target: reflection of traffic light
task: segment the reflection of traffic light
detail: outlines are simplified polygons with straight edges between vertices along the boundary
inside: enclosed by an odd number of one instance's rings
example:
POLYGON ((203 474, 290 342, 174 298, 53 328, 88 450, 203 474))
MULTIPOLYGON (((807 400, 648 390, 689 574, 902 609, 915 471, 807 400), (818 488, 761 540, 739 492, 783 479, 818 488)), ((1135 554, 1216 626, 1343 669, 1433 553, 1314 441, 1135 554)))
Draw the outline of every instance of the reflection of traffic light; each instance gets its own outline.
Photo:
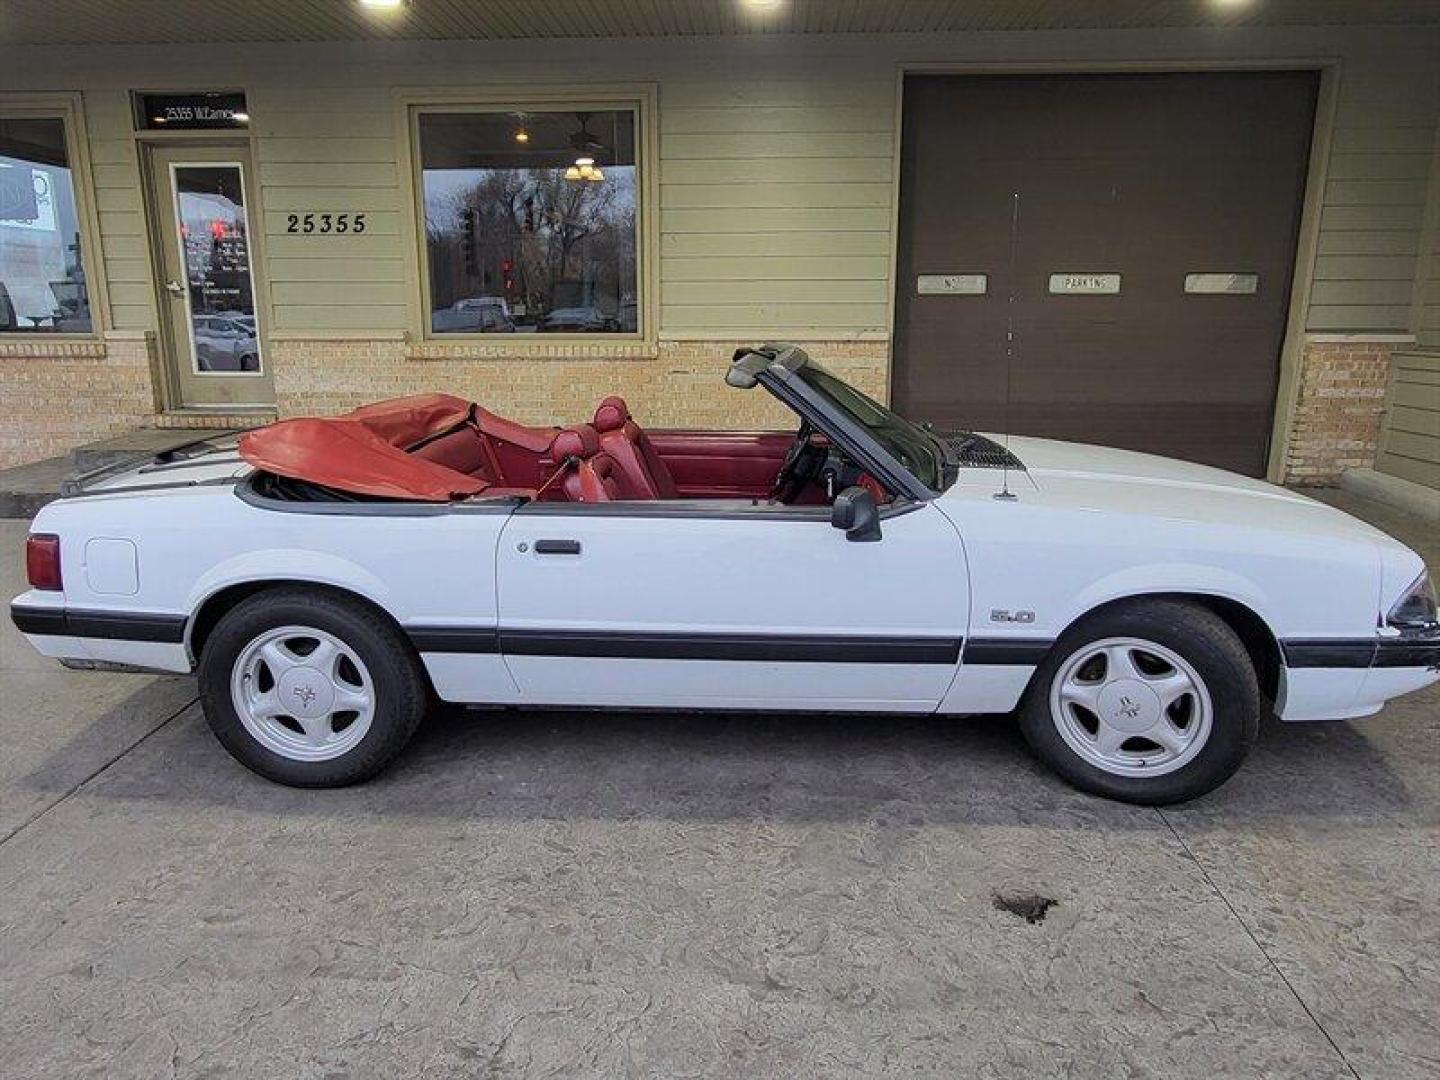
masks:
POLYGON ((461 241, 461 247, 464 269, 468 276, 478 276, 479 272, 478 243, 478 212, 473 209, 466 209, 463 216, 463 229, 461 241))
POLYGON ((514 261, 508 258, 501 261, 501 266, 504 283, 504 290, 508 293, 513 290, 514 284, 512 276, 514 267, 514 261))

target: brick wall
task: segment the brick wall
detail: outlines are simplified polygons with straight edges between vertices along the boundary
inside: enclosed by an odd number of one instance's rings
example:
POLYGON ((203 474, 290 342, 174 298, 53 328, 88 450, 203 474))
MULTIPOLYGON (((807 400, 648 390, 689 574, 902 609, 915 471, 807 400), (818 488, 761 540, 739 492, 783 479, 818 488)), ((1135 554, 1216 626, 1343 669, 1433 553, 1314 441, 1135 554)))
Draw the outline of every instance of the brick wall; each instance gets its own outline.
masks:
POLYGON ((79 445, 150 423, 156 410, 151 378, 150 344, 146 335, 138 333, 111 333, 102 340, 90 342, 0 342, 0 468, 59 455, 79 445))
MULTIPOLYGON (((439 389, 476 400, 496 412, 527 423, 574 422, 589 418, 597 401, 609 393, 623 394, 643 423, 654 427, 779 428, 792 426, 794 418, 762 391, 736 391, 723 385, 723 372, 734 349, 749 342, 663 341, 650 350, 604 345, 554 348, 540 355, 508 356, 504 346, 416 344, 401 340, 291 339, 276 340, 270 348, 280 415, 338 412, 382 398, 439 389)), ((151 342, 147 334, 111 333, 102 341, 74 343, 0 343, 0 468, 61 454, 78 445, 141 426, 189 427, 256 423, 256 418, 157 414, 152 380, 151 342)), ((1393 344, 1361 341, 1309 341, 1304 348, 1293 430, 1284 462, 1287 483, 1330 484, 1347 468, 1373 466, 1393 344)), ((803 347, 841 376, 883 401, 887 392, 889 345, 883 341, 806 341, 803 347)))
POLYGON ((1312 485, 1332 484, 1347 469, 1372 467, 1375 461, 1393 344, 1372 341, 1310 341, 1304 346, 1293 426, 1285 461, 1285 478, 1288 483, 1312 485))
MULTIPOLYGON (((794 417, 762 390, 741 391, 726 387, 722 379, 734 349, 754 342, 663 341, 647 352, 605 346, 558 348, 546 355, 518 357, 504 354, 503 348, 433 344, 414 345, 402 341, 282 340, 272 346, 277 401, 282 415, 336 412, 381 398, 428 391, 444 391, 475 400, 494 412, 527 423, 587 421, 604 395, 620 393, 643 423, 652 427, 791 428, 794 417)), ((812 356, 874 397, 885 398, 888 366, 888 343, 881 341, 814 341, 802 343, 812 356)))
MULTIPOLYGON (((723 385, 723 372, 735 348, 752 342, 665 342, 645 352, 611 346, 557 348, 545 355, 518 357, 499 347, 416 345, 399 340, 277 340, 270 349, 280 414, 334 413, 385 397, 439 390, 473 398, 500 414, 531 423, 587 420, 603 396, 622 393, 647 425, 743 429, 793 426, 793 418, 763 391, 739 392, 723 385)), ((96 342, 0 342, 0 469, 62 454, 74 447, 139 427, 197 428, 253 425, 264 418, 210 414, 158 413, 152 379, 151 341, 147 334, 113 333, 96 342)), ((888 363, 887 342, 806 342, 813 356, 876 397, 885 398, 888 363)))

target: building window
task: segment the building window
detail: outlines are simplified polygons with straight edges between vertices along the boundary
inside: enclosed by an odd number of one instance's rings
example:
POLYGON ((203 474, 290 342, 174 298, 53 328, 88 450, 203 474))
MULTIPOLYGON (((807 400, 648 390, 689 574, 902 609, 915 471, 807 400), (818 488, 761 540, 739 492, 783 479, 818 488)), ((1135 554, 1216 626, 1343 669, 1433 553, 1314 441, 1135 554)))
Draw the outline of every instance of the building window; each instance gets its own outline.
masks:
POLYGON ((0 331, 31 333, 90 333, 93 327, 82 257, 82 243, 74 181, 70 166, 63 119, 57 117, 0 118, 0 331))
POLYGON ((421 111, 417 118, 421 191, 423 199, 430 334, 505 334, 639 334, 636 108, 592 110, 551 107, 536 112, 421 111))

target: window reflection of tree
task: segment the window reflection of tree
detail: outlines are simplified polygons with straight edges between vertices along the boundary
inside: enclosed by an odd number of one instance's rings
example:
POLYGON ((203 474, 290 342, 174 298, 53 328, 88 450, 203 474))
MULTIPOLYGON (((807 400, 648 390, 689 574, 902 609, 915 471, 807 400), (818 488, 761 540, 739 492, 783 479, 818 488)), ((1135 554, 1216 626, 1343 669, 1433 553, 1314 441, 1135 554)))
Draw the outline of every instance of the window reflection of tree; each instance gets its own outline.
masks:
POLYGON ((465 189, 443 195, 427 208, 427 237, 431 260, 432 305, 437 310, 473 295, 493 295, 524 303, 528 321, 558 307, 599 305, 612 317, 619 302, 634 299, 635 255, 634 166, 607 165, 604 182, 568 182, 562 168, 474 170, 475 181, 465 189), (474 269, 466 267, 463 250, 466 212, 474 214, 477 250, 474 269), (507 290, 502 262, 512 263, 507 290))

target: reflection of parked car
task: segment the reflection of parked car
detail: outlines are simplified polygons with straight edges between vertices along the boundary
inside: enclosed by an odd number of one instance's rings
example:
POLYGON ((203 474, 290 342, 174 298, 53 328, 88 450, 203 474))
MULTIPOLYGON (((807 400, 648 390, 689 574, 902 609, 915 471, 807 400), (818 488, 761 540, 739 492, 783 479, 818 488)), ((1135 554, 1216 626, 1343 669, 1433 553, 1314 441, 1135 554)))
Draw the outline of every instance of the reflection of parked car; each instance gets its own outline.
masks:
POLYGON ((540 329, 545 332, 608 332, 618 329, 615 319, 593 306, 580 306, 554 309, 545 316, 540 325, 540 329))
POLYGON ((432 312, 432 333, 513 333, 516 328, 507 303, 502 297, 472 297, 456 301, 450 308, 432 312))
POLYGON ((203 372, 255 372, 259 370, 259 351, 253 317, 232 317, 198 316, 193 319, 193 333, 198 369, 203 372))

